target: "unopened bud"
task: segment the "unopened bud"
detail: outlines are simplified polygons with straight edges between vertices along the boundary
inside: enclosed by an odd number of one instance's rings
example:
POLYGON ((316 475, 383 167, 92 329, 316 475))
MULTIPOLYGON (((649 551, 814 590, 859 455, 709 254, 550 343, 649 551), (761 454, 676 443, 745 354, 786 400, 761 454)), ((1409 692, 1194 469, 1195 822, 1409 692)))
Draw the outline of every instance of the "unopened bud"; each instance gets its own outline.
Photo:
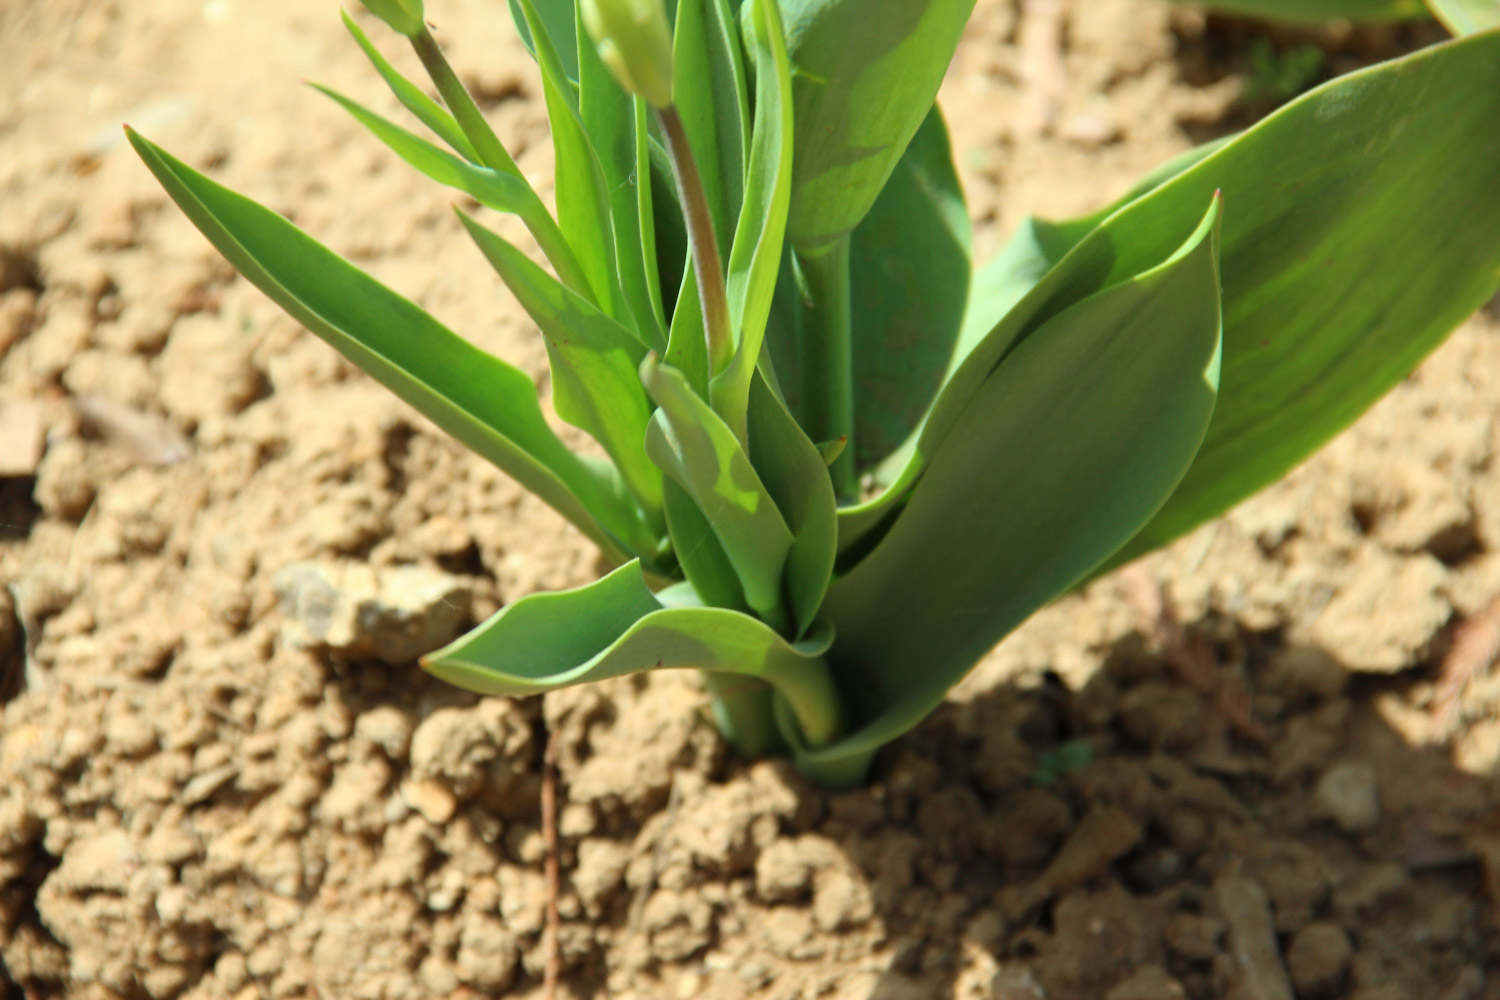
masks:
POLYGON ((392 29, 407 37, 414 37, 424 30, 423 0, 361 0, 366 9, 388 25, 392 29))
POLYGON ((665 107, 672 103, 673 62, 671 33, 662 0, 580 0, 583 20, 602 60, 626 91, 641 97, 655 107, 665 107))

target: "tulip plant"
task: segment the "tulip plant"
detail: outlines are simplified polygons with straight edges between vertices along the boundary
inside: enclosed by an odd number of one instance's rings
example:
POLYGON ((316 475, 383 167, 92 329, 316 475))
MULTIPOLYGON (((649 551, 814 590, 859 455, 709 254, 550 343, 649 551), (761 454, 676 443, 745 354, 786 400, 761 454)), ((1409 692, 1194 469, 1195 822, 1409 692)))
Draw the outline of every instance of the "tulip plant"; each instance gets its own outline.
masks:
POLYGON ((1473 35, 1326 84, 1236 137, 1194 150, 1159 168, 1122 199, 1082 219, 1024 222, 993 261, 971 268, 970 226, 936 93, 975 0, 675 0, 511 0, 516 24, 537 62, 556 151, 554 216, 525 178, 450 69, 415 0, 365 0, 367 8, 414 47, 434 91, 402 77, 347 14, 347 28, 425 136, 320 87, 409 165, 526 225, 541 255, 528 254, 461 209, 460 223, 539 328, 550 358, 555 414, 594 437, 606 458, 576 454, 548 426, 531 377, 477 348, 268 209, 222 187, 133 132, 130 141, 179 206, 242 273, 305 325, 458 439, 536 493, 596 543, 617 568, 587 587, 524 597, 423 662, 428 671, 473 691, 517 696, 659 667, 702 669, 722 731, 744 755, 787 754, 812 778, 833 786, 861 781, 876 751, 925 717, 979 658, 1037 609, 1109 568, 1169 542, 1281 476, 1374 402, 1496 290, 1500 265, 1500 33, 1473 35))

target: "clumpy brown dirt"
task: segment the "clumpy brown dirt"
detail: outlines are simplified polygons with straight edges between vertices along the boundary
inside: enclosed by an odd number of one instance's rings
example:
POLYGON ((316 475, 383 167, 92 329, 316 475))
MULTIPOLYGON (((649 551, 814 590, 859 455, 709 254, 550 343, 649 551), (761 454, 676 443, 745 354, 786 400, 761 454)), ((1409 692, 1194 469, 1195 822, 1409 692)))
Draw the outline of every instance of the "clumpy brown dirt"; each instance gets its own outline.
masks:
MULTIPOLYGON (((589 579, 596 557, 558 518, 368 381, 233 275, 166 200, 120 138, 122 120, 279 210, 547 385, 540 341, 456 230, 445 193, 415 177, 296 80, 313 76, 394 113, 328 5, 289 0, 17 0, 0 7, 0 796, 0 997, 405 998, 540 996, 545 963, 541 756, 549 731, 560 747, 564 997, 1374 1000, 1500 998, 1500 672, 1500 471, 1495 467, 1500 321, 1483 312, 1352 431, 1277 487, 1168 550, 1045 611, 985 661, 932 719, 884 754, 868 789, 827 795, 776 763, 738 763, 712 728, 695 678, 664 674, 521 702, 471 697, 424 678, 410 658, 508 599, 589 579)), ((982 0, 944 92, 984 254, 1028 211, 1056 215, 1091 209, 1190 141, 1241 126, 1266 108, 1250 48, 1264 31, 1145 1, 982 0)), ((551 169, 536 79, 496 2, 432 0, 440 36, 527 172, 544 188, 551 169)), ((1437 37, 1421 29, 1319 35, 1330 73, 1437 37)))

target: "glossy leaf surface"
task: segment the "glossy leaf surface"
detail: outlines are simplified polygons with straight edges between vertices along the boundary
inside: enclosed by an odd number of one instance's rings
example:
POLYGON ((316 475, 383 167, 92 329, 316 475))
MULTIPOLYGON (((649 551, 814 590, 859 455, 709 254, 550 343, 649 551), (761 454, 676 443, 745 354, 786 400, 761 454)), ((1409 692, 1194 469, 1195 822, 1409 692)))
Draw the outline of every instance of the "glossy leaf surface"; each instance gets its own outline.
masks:
POLYGON ((545 500, 615 557, 649 543, 650 533, 615 488, 613 475, 568 451, 545 421, 530 377, 458 337, 414 304, 386 288, 270 210, 206 178, 134 132, 128 133, 132 145, 181 209, 239 271, 293 317, 449 433, 545 500))
POLYGON ((611 219, 610 198, 602 167, 580 117, 578 99, 568 78, 558 50, 532 0, 518 0, 528 20, 542 80, 555 154, 554 183, 558 222, 592 288, 594 299, 608 315, 618 318, 623 315, 611 219))
POLYGON ((833 584, 823 610, 839 633, 833 661, 839 685, 865 725, 818 757, 836 759, 879 747, 926 715, 984 652, 1038 608, 1071 586, 1139 530, 1177 485, 1202 440, 1214 405, 1221 345, 1216 231, 1220 204, 1218 200, 1182 248, 1161 266, 1067 308, 1024 341, 985 381, 959 418, 889 533, 859 565, 833 584))
POLYGON ((975 0, 782 0, 786 35, 793 65, 796 149, 788 239, 801 250, 817 249, 847 235, 864 218, 920 125, 926 119, 975 0))
POLYGON ((748 20, 752 34, 745 42, 755 51, 756 91, 753 134, 744 197, 727 266, 726 288, 729 299, 730 318, 737 340, 733 361, 713 380, 710 389, 713 405, 743 439, 743 427, 752 377, 759 360, 781 263, 792 179, 793 129, 790 66, 776 0, 748 0, 753 6, 748 20))
POLYGON ((384 57, 347 12, 341 11, 341 17, 346 28, 387 85, 404 107, 466 159, 472 162, 478 162, 477 154, 453 115, 426 94, 422 89, 399 73, 384 57))
POLYGON ((540 329, 546 345, 553 375, 553 404, 559 416, 590 434, 603 445, 650 522, 659 522, 662 500, 660 471, 646 458, 642 445, 651 409, 636 372, 648 349, 631 332, 568 289, 512 245, 462 212, 458 215, 475 242, 540 329))
POLYGON ((782 577, 794 538, 777 506, 732 430, 689 386, 683 374, 650 358, 642 366, 641 379, 660 408, 649 425, 645 447, 652 460, 691 496, 714 531, 737 574, 751 609, 779 629, 788 623, 782 595, 782 577))
POLYGON ((648 255, 641 219, 651 220, 649 173, 640 169, 648 118, 644 102, 625 93, 601 61, 592 45, 580 44, 578 53, 579 71, 579 115, 599 161, 608 201, 614 256, 624 302, 619 314, 652 349, 665 350, 666 334, 658 299, 653 300, 651 284, 658 281, 654 265, 654 251, 648 255))
MULTIPOLYGON (((646 585, 638 563, 631 562, 593 584, 575 590, 532 595, 510 604, 468 635, 424 658, 421 665, 438 677, 468 690, 494 695, 524 695, 654 669, 693 668, 763 679, 797 705, 825 703, 829 697, 827 669, 821 658, 833 638, 825 627, 797 644, 786 641, 760 621, 734 611, 703 607, 663 607, 646 585)), ((809 712, 796 720, 808 739, 818 742, 829 737, 828 721, 809 712)))
POLYGON ((759 373, 751 387, 748 414, 750 459, 794 536, 787 559, 784 588, 793 619, 793 633, 800 635, 811 625, 821 604, 833 571, 837 534, 834 490, 825 459, 759 373))

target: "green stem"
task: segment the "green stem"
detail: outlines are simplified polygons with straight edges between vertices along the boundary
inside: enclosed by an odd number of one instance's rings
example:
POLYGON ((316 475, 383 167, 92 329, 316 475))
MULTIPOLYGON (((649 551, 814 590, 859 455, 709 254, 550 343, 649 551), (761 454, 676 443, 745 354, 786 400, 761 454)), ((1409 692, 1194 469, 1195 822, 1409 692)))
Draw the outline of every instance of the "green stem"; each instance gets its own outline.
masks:
MULTIPOLYGON (((526 180, 518 166, 498 138, 443 54, 431 31, 424 26, 421 32, 410 38, 413 47, 432 81, 477 155, 482 166, 526 180)), ((581 266, 556 221, 528 182, 529 202, 518 214, 565 285, 596 306, 598 302, 581 266)))
POLYGON ((715 721, 721 733, 741 757, 751 759, 786 754, 788 748, 775 721, 773 690, 768 684, 754 677, 704 671, 702 675, 707 689, 711 696, 715 721))
POLYGON ((711 378, 722 372, 732 360, 734 349, 723 269, 707 198, 681 117, 675 106, 656 109, 664 134, 684 215, 702 307, 711 378))
POLYGON ((843 450, 829 467, 838 501, 851 503, 859 498, 855 463, 850 271, 850 243, 848 235, 832 244, 810 251, 794 250, 801 294, 798 323, 802 381, 802 409, 805 430, 815 442, 829 442, 845 438, 843 450))

